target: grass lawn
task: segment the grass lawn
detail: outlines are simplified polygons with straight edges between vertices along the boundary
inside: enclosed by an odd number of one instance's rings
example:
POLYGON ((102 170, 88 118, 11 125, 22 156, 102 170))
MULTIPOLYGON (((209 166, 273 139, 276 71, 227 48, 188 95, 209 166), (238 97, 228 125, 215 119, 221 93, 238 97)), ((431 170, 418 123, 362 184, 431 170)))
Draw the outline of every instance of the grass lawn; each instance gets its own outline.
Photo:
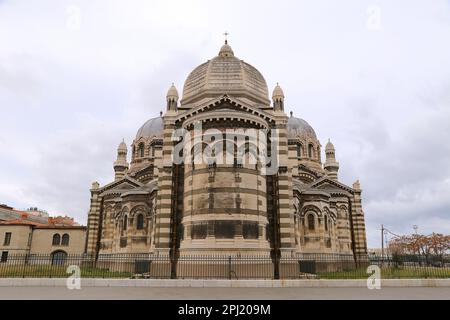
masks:
MULTIPOLYGON (((450 278, 450 268, 419 267, 383 267, 381 270, 381 275, 382 279, 407 279, 430 278, 450 278)), ((358 269, 345 271, 335 272, 330 272, 318 273, 318 277, 322 279, 367 279, 370 274, 366 274, 366 268, 362 269, 358 269)))
MULTIPOLYGON (((0 267, 0 278, 28 278, 32 277, 37 278, 64 278, 70 276, 71 274, 66 273, 67 266, 44 265, 6 265, 2 264, 0 267)), ((424 278, 450 278, 450 268, 420 267, 386 267, 381 268, 381 273, 382 279, 401 279, 424 278)), ((96 268, 87 266, 81 267, 81 278, 131 278, 133 273, 122 271, 110 271, 107 269, 96 268)), ((319 272, 317 275, 319 279, 366 279, 370 276, 366 272, 365 268, 335 272, 319 272)))
MULTIPOLYGON (((71 274, 66 273, 67 266, 38 265, 2 265, 0 268, 0 278, 34 277, 39 278, 43 277, 50 278, 62 278, 70 276, 71 274)), ((130 278, 132 274, 129 272, 113 272, 106 269, 102 269, 89 267, 81 267, 81 278, 130 278)))

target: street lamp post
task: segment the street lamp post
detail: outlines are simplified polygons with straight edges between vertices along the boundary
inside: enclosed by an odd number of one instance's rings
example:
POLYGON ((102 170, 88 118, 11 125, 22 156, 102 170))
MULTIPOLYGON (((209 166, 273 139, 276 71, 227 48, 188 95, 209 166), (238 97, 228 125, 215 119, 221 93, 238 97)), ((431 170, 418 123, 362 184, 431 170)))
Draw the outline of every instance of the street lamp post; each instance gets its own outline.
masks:
MULTIPOLYGON (((417 248, 419 262, 419 266, 421 266, 422 265, 421 256, 419 245, 418 243, 416 244, 417 248)), ((413 225, 413 229, 415 230, 416 240, 415 238, 416 243, 419 239, 418 232, 418 225, 413 225)))
POLYGON ((382 223, 381 228, 381 263, 383 266, 384 252, 384 227, 382 223))

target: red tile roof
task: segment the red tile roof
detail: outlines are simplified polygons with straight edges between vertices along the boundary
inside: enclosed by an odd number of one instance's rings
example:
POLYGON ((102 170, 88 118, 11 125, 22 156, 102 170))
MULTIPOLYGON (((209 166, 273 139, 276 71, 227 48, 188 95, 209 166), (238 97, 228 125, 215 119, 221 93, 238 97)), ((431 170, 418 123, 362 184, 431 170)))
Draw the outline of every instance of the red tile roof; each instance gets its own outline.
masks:
POLYGON ((60 227, 72 227, 81 226, 73 220, 75 219, 70 217, 65 216, 47 217, 42 217, 36 216, 27 212, 14 209, 5 205, 0 205, 0 211, 7 214, 13 213, 13 220, 0 220, 0 225, 6 225, 4 224, 13 225, 32 225, 37 226, 60 227))
POLYGON ((0 221, 0 226, 3 225, 25 226, 30 226, 34 228, 43 229, 79 229, 83 230, 88 228, 84 226, 57 225, 56 225, 48 224, 50 225, 38 223, 26 220, 16 219, 17 220, 4 221, 0 221))
POLYGON ((17 220, 1 221, 0 220, 0 225, 22 225, 39 226, 45 226, 45 224, 43 224, 27 220, 23 219, 15 219, 17 220))

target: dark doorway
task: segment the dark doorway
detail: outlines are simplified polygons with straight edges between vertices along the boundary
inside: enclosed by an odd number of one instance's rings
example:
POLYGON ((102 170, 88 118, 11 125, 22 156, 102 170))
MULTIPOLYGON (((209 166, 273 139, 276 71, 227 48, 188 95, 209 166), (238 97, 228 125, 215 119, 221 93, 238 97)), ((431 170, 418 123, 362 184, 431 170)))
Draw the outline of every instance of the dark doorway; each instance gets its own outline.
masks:
POLYGON ((65 264, 67 259, 67 253, 63 251, 56 251, 51 254, 52 259, 52 265, 54 265, 61 266, 65 264))

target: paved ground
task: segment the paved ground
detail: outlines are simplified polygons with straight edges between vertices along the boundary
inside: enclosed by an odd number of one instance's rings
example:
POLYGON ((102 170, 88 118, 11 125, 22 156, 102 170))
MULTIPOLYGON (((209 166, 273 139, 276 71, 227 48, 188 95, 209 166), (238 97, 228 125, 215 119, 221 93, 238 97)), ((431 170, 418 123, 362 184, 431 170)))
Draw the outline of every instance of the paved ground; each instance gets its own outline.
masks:
POLYGON ((0 287, 0 300, 11 299, 91 299, 142 299, 185 300, 190 299, 209 300, 236 300, 247 299, 264 300, 283 299, 287 300, 298 299, 434 299, 450 299, 450 287, 430 288, 423 287, 397 288, 383 288, 379 290, 369 290, 365 288, 167 288, 111 287, 86 287, 79 290, 69 290, 64 287, 0 287))

